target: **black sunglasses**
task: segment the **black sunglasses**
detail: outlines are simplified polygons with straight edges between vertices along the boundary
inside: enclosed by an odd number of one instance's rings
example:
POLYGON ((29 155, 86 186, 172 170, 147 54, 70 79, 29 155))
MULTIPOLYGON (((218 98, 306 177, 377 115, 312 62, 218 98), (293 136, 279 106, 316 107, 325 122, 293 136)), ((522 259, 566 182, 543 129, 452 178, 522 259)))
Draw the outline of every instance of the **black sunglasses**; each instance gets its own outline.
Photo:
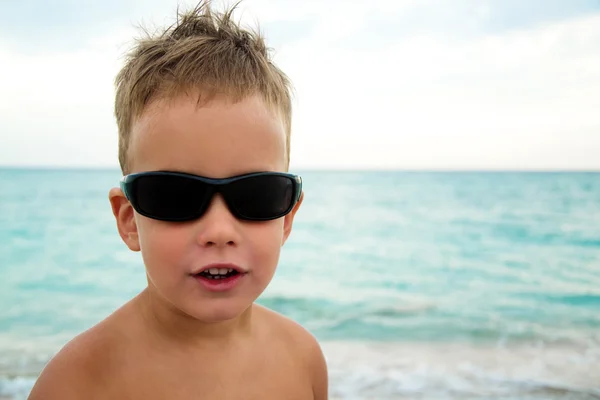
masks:
POLYGON ((222 195, 231 213, 240 220, 263 221, 276 219, 288 215, 299 200, 302 190, 302 180, 298 175, 276 172, 258 172, 222 179, 213 179, 190 174, 165 171, 153 171, 126 175, 120 181, 120 187, 136 211, 140 214, 153 219, 165 221, 190 221, 200 218, 206 211, 214 194, 218 192, 222 195))

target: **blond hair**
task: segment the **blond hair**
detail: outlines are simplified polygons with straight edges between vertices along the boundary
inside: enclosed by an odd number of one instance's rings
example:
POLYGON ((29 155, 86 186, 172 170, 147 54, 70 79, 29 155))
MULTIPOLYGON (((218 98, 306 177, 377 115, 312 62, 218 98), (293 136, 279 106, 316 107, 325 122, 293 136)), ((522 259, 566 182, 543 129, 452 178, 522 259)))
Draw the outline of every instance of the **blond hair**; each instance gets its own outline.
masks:
POLYGON ((286 155, 289 166, 291 125, 291 87, 289 79, 273 62, 263 37, 258 32, 244 29, 232 20, 232 14, 238 4, 221 13, 211 10, 209 0, 202 0, 195 8, 184 13, 177 13, 177 23, 152 36, 145 30, 145 37, 137 41, 135 46, 128 55, 124 66, 116 78, 115 116, 117 121, 119 140, 119 161, 123 174, 129 173, 128 152, 132 127, 135 120, 141 116, 146 106, 153 100, 168 98, 195 91, 208 100, 218 93, 224 94, 233 101, 238 101, 252 95, 258 95, 282 117, 286 134, 286 155))

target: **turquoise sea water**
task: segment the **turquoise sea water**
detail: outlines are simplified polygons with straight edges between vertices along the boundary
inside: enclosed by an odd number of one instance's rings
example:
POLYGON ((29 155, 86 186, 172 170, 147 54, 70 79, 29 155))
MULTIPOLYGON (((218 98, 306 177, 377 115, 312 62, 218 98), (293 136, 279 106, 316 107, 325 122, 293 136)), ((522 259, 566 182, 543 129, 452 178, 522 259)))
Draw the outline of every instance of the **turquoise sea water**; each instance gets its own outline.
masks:
MULTIPOLYGON (((600 399, 600 173, 528 173, 302 172, 306 195, 289 242, 285 245, 277 275, 259 302, 298 320, 321 340, 329 363, 331 396, 346 399, 441 398, 600 399)), ((119 171, 0 169, 0 398, 25 398, 43 363, 69 339, 101 320, 145 287, 145 278, 140 256, 128 250, 118 236, 107 198, 108 190, 119 182, 119 171)))

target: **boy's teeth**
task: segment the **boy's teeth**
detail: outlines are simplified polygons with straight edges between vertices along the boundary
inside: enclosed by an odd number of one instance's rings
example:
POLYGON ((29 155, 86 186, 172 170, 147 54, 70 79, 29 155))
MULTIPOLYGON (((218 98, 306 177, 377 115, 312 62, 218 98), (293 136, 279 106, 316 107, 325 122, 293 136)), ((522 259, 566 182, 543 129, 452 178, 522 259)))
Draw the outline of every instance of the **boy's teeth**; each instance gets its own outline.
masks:
POLYGON ((234 271, 233 270, 232 268, 211 268, 205 271, 205 272, 211 275, 225 275, 234 271))

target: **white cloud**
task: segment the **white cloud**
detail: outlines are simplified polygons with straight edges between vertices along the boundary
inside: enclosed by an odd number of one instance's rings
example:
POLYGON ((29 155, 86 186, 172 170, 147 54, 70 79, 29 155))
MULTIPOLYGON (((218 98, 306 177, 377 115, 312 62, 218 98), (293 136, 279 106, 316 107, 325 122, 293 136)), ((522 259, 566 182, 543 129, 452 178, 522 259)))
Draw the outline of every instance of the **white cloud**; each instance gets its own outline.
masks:
POLYGON ((52 165, 56 166, 83 165, 113 165, 116 152, 116 132, 112 118, 113 84, 114 75, 118 69, 118 47, 98 40, 83 52, 34 55, 21 54, 15 51, 0 50, 0 86, 4 90, 0 100, 0 135, 3 144, 0 150, 0 163, 14 165, 52 165))
MULTIPOLYGON (((274 22, 297 21, 297 39, 283 44, 277 51, 277 60, 293 79, 297 94, 294 127, 292 164, 299 168, 311 167, 490 168, 600 168, 600 64, 600 15, 591 15, 493 34, 470 35, 405 27, 397 32, 390 22, 431 11, 419 2, 371 1, 368 14, 358 2, 289 3, 261 0, 244 6, 245 21, 257 19, 274 29, 266 32, 268 37, 286 36, 285 27, 274 22), (379 31, 386 33, 371 44, 379 31)), ((109 35, 98 35, 78 52, 25 55, 0 43, 0 151, 0 164, 33 165, 116 166, 116 128, 113 116, 113 81, 133 28, 120 26, 109 35)), ((143 20, 174 9, 146 9, 143 20)), ((447 10, 436 8, 437 14, 452 13, 455 19, 461 12, 446 5, 447 10)), ((485 6, 476 14, 487 19, 485 6)))
POLYGON ((403 38, 386 48, 356 53, 320 47, 315 41, 301 43, 282 54, 282 62, 289 69, 299 88, 299 102, 295 141, 297 165, 303 165, 308 158, 311 164, 327 167, 339 165, 375 165, 387 167, 478 168, 600 168, 600 122, 598 111, 600 105, 600 15, 501 35, 458 40, 424 36, 403 38), (301 60, 309 54, 312 62, 307 64, 301 60))

